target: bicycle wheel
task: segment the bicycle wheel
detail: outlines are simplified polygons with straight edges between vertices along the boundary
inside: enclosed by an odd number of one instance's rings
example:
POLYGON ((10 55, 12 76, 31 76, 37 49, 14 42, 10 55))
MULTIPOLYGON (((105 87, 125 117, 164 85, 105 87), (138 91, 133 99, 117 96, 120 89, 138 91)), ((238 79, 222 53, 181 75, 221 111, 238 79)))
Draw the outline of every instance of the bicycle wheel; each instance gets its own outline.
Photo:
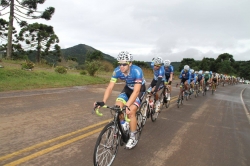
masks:
POLYGON ((142 127, 145 125, 147 118, 147 116, 148 112, 147 114, 148 110, 148 106, 147 101, 146 101, 142 102, 142 103, 139 108, 139 112, 141 112, 143 120, 142 127))
POLYGON ((136 112, 137 124, 137 128, 136 139, 139 140, 142 130, 143 126, 143 117, 140 111, 138 111, 136 112))
POLYGON ((105 126, 98 137, 95 147, 94 152, 93 158, 94 166, 104 166, 111 165, 115 158, 118 151, 120 137, 118 133, 118 127, 115 127, 113 122, 111 122, 105 126))
POLYGON ((151 121, 154 122, 155 122, 158 116, 159 112, 157 112, 155 111, 156 107, 156 105, 155 107, 156 103, 155 101, 153 109, 151 111, 151 121))
POLYGON ((161 93, 159 99, 160 103, 160 107, 159 111, 160 113, 162 109, 164 104, 164 100, 165 94, 163 93, 161 93))
POLYGON ((180 100, 182 99, 178 99, 177 104, 178 109, 180 107, 180 103, 181 101, 180 100))
POLYGON ((168 108, 170 104, 170 100, 166 100, 165 107, 168 108))

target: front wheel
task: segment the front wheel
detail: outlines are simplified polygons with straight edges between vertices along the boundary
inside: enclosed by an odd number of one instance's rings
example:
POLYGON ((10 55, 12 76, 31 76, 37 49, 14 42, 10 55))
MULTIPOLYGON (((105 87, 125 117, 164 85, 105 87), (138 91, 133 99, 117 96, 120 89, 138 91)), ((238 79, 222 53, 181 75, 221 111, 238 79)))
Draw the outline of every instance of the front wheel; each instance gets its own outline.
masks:
POLYGON ((136 112, 137 124, 137 133, 136 137, 138 137, 135 139, 139 140, 139 138, 140 138, 143 126, 143 120, 144 120, 142 115, 140 111, 138 111, 136 112))
POLYGON ((148 108, 149 110, 148 106, 147 101, 146 101, 142 102, 142 103, 139 108, 139 112, 141 112, 143 120, 142 123, 142 128, 145 124, 147 119, 148 113, 148 108))
POLYGON ((170 100, 167 100, 166 104, 165 102, 165 107, 168 108, 170 104, 170 100))
POLYGON ((118 128, 119 127, 115 126, 113 122, 111 122, 104 127, 100 134, 98 138, 94 149, 94 153, 93 158, 94 166, 104 166, 111 165, 113 162, 115 158, 118 151, 120 137, 118 133, 118 128))
POLYGON ((151 111, 151 118, 152 122, 155 122, 158 116, 159 112, 157 112, 155 111, 156 107, 154 105, 154 107, 151 111))

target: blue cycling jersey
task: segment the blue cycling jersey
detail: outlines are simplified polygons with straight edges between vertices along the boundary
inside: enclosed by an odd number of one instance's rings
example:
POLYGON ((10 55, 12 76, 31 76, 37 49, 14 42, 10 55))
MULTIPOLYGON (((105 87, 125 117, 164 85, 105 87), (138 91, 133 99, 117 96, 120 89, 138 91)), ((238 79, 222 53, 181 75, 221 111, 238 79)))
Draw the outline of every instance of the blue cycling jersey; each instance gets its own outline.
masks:
POLYGON ((195 73, 191 73, 191 81, 196 80, 196 74, 195 73))
POLYGON ((168 78, 170 77, 170 74, 174 72, 174 69, 172 65, 170 65, 170 66, 166 68, 165 66, 165 77, 168 78))
POLYGON ((198 80, 202 80, 203 76, 202 74, 198 74, 197 76, 198 80))
POLYGON ((118 78, 119 79, 124 80, 126 81, 126 85, 131 89, 134 89, 134 85, 139 83, 140 84, 145 84, 145 81, 142 69, 139 67, 135 65, 131 65, 130 68, 130 73, 126 76, 120 71, 120 67, 119 66, 116 68, 115 69, 112 76, 110 81, 112 82, 116 82, 118 78))
POLYGON ((191 73, 189 69, 189 71, 185 71, 183 68, 182 71, 180 73, 179 77, 180 79, 184 79, 188 80, 188 84, 190 84, 191 80, 191 73))
POLYGON ((163 65, 161 66, 160 67, 158 70, 154 70, 154 62, 151 63, 151 68, 153 69, 154 77, 153 79, 156 80, 158 80, 158 77, 162 77, 162 81, 165 81, 165 70, 163 65))

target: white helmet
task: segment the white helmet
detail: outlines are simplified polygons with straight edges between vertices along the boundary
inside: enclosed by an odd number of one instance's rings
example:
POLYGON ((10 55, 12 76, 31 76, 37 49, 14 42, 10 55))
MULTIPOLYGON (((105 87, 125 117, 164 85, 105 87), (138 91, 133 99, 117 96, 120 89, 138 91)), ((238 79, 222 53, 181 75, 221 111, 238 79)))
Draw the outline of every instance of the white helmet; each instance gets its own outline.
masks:
POLYGON ((209 71, 205 71, 205 74, 209 74, 209 71))
POLYGON ((189 70, 191 71, 189 72, 194 73, 194 70, 192 69, 189 70))
POLYGON ((126 61, 130 62, 133 61, 133 57, 132 56, 129 52, 125 51, 123 51, 119 53, 117 57, 117 61, 126 61))
POLYGON ((158 58, 154 58, 153 61, 155 65, 160 65, 164 62, 163 61, 161 57, 156 57, 158 58))
POLYGON ((201 69, 198 73, 198 74, 202 74, 202 70, 201 69))
POLYGON ((166 67, 170 66, 171 62, 170 60, 165 60, 164 63, 165 68, 166 67))
POLYGON ((189 70, 191 68, 187 65, 185 65, 184 68, 184 70, 189 70))

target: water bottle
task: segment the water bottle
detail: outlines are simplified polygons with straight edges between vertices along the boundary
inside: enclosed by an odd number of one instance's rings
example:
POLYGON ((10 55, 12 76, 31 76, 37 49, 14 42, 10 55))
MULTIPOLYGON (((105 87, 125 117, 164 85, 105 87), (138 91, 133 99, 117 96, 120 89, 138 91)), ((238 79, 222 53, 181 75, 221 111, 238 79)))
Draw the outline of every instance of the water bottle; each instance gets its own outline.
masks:
POLYGON ((128 131, 129 127, 128 122, 124 121, 126 120, 122 120, 120 121, 122 128, 123 126, 124 131, 128 131))

